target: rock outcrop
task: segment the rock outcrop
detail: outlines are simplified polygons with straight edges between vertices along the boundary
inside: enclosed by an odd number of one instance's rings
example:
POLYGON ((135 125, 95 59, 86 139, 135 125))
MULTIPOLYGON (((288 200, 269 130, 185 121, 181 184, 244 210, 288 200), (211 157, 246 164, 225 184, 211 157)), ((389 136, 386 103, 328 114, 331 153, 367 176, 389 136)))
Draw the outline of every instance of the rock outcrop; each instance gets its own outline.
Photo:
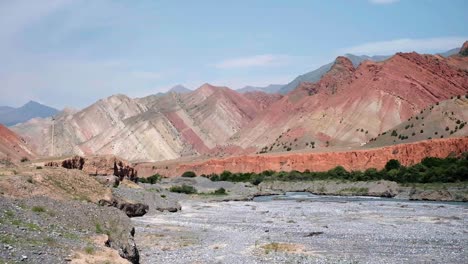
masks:
POLYGON ((254 172, 258 173, 266 170, 283 171, 289 171, 294 170, 303 171, 307 170, 316 171, 325 171, 340 165, 349 170, 364 170, 368 168, 382 169, 389 159, 398 159, 404 166, 415 164, 419 162, 426 157, 446 157, 450 155, 459 155, 468 151, 468 137, 458 138, 429 140, 413 143, 396 145, 379 148, 337 152, 304 153, 300 153, 277 155, 262 155, 240 156, 221 159, 213 159, 204 161, 189 163, 178 163, 168 164, 167 167, 148 163, 137 164, 136 167, 140 172, 142 176, 148 176, 157 173, 169 177, 179 176, 186 171, 195 171, 197 175, 215 173, 220 174, 225 170, 233 172, 254 172))
POLYGON ((97 203, 102 206, 111 206, 115 207, 124 212, 125 212, 128 217, 139 217, 144 215, 148 212, 149 208, 149 206, 145 204, 139 203, 133 203, 124 201, 120 199, 114 198, 113 197, 110 201, 106 200, 101 200, 97 203))
POLYGON ((464 42, 464 43, 459 52, 459 56, 460 55, 465 57, 468 56, 468 41, 464 42))

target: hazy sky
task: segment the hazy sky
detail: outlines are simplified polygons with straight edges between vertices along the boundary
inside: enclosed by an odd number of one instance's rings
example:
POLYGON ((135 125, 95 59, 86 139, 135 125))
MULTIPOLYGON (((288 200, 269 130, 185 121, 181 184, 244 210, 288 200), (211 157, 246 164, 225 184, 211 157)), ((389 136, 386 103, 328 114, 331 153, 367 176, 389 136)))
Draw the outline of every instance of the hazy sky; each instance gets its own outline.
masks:
POLYGON ((238 89, 246 85, 266 85, 272 83, 287 83, 295 77, 332 60, 338 55, 346 53, 377 55, 391 54, 397 51, 439 52, 460 46, 468 37, 468 0, 329 0, 325 1, 297 0, 282 1, 278 0, 194 1, 171 1, 41 0, 0 0, 0 105, 19 106, 32 99, 59 108, 66 106, 81 108, 101 98, 120 92, 134 97, 147 95, 163 91, 178 83, 193 89, 206 82, 238 89))

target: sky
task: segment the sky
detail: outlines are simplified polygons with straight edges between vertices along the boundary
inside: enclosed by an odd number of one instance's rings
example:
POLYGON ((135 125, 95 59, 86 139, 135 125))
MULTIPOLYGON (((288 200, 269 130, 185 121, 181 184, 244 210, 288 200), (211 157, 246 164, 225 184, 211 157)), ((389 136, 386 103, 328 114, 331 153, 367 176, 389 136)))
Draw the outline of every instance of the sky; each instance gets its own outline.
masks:
POLYGON ((286 84, 298 75, 311 71, 345 53, 373 55, 388 55, 399 51, 427 53, 441 52, 461 46, 468 37, 468 0, 303 0, 250 0, 220 1, 216 0, 178 1, 141 0, 137 1, 111 0, 0 0, 0 105, 19 106, 31 99, 60 109, 65 107, 82 108, 102 98, 119 93, 135 98, 166 91, 178 83, 194 90, 205 82, 237 89, 247 85, 264 86, 271 84, 286 84))

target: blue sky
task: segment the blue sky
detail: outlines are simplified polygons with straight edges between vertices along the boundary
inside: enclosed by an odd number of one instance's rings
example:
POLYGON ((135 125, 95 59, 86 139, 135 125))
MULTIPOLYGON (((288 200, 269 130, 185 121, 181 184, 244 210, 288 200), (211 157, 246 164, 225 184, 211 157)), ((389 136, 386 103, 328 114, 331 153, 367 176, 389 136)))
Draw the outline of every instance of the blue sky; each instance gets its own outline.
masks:
POLYGON ((0 105, 18 106, 32 99, 59 108, 67 106, 78 108, 86 106, 101 98, 118 93, 139 97, 164 91, 179 83, 193 89, 207 82, 236 89, 248 85, 283 84, 302 74, 331 61, 337 56, 346 53, 374 55, 387 55, 398 51, 439 52, 460 46, 468 37, 468 0, 332 0, 322 1, 300 0, 282 1, 276 0, 198 1, 140 1, 30 0, 0 1, 0 105))

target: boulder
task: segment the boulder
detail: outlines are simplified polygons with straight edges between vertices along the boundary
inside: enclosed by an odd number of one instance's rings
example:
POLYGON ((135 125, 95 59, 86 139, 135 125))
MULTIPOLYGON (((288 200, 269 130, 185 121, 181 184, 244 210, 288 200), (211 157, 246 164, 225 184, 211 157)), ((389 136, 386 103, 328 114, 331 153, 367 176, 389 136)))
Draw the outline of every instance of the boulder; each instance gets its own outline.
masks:
POLYGON ((134 203, 128 202, 114 198, 113 197, 110 201, 108 200, 101 200, 97 203, 102 206, 111 206, 115 207, 124 212, 129 217, 137 217, 145 215, 148 211, 149 210, 149 206, 145 204, 141 203, 134 203))

